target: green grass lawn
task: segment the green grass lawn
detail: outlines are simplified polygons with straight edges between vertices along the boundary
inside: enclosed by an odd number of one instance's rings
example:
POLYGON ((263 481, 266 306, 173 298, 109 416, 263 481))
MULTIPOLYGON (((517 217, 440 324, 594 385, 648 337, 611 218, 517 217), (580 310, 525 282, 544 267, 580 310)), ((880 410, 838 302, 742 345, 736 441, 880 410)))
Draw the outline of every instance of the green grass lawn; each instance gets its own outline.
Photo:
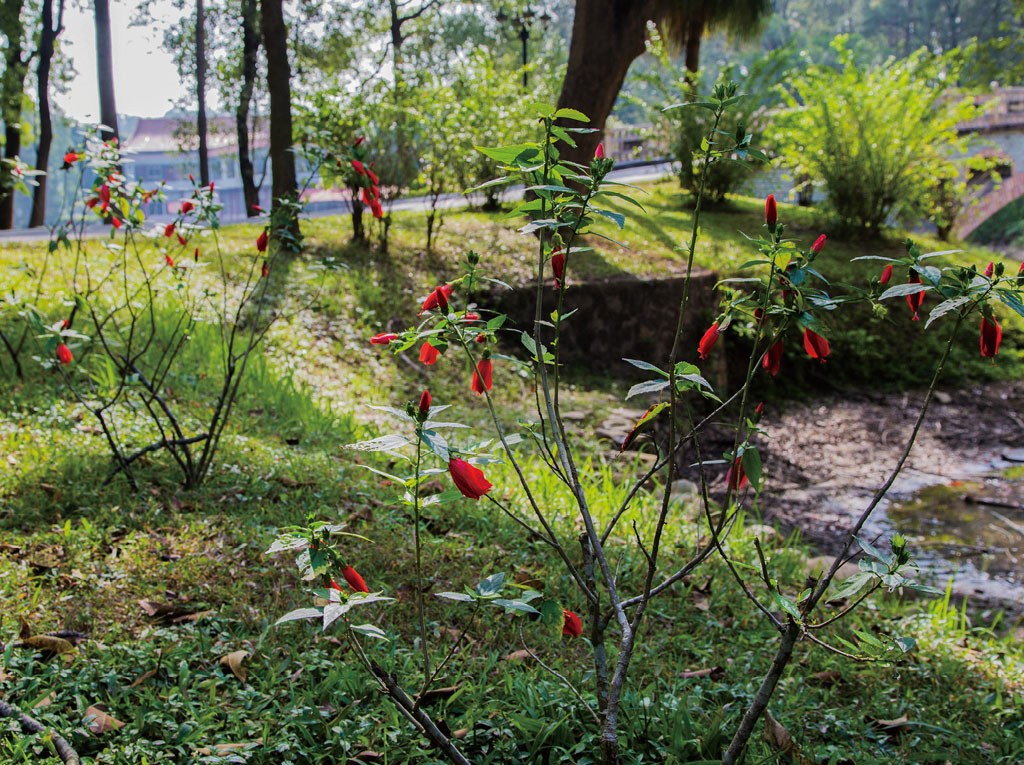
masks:
MULTIPOLYGON (((342 449, 345 444, 385 432, 391 423, 367 404, 399 405, 429 386, 436 404, 454 404, 449 417, 478 427, 464 442, 485 436, 483 404, 469 393, 469 370, 449 356, 430 371, 367 345, 369 335, 409 324, 430 287, 455 277, 466 249, 477 249, 493 272, 526 280, 533 260, 532 241, 501 215, 458 211, 447 216, 437 253, 423 253, 423 214, 398 214, 388 254, 350 247, 345 217, 306 222, 307 253, 272 275, 287 317, 275 326, 242 391, 212 475, 199 490, 184 491, 166 457, 156 453, 140 462, 138 493, 120 477, 103 486, 111 464, 101 435, 58 378, 27 358, 25 379, 0 369, 0 696, 60 730, 90 763, 198 762, 336 763, 371 750, 365 762, 432 762, 436 760, 372 684, 344 642, 305 623, 271 626, 283 613, 310 602, 290 557, 263 555, 279 527, 302 523, 310 512, 368 538, 345 546, 371 587, 398 599, 373 615, 393 639, 372 648, 380 663, 415 684, 412 521, 387 484, 361 464, 388 469, 388 460, 342 449), (49 659, 16 644, 23 619, 30 634, 72 629, 89 635, 74 652, 49 659), (124 727, 89 733, 85 710, 99 704, 124 727), (140 599, 172 606, 180 623, 161 623, 140 605, 140 599), (245 650, 244 682, 220 659, 245 650), (345 265, 322 275, 307 270, 325 255, 345 265), (215 744, 247 744, 218 757, 215 744)), ((837 633, 850 638, 852 629, 915 637, 919 645, 898 662, 856 663, 803 646, 769 709, 811 762, 1020 762, 1024 757, 1024 657, 1019 640, 969 625, 947 602, 875 597, 837 633)), ((715 757, 770 662, 775 635, 715 561, 651 606, 648 641, 637 655, 623 714, 623 737, 632 762, 687 762, 715 757)), ((428 605, 427 622, 438 653, 466 626, 471 642, 439 683, 459 690, 430 709, 453 730, 466 730, 461 745, 476 763, 589 762, 597 745, 591 724, 566 688, 530 661, 505 658, 522 647, 511 619, 493 615, 474 621, 457 605, 435 600, 428 605)), ((423 529, 430 590, 458 590, 488 574, 525 572, 572 608, 570 583, 560 565, 489 505, 464 500, 427 513, 423 529)), ((631 219, 617 237, 628 249, 601 243, 573 264, 575 279, 679 273, 677 246, 690 219, 672 183, 647 186, 648 219, 631 219)), ((848 386, 876 377, 915 346, 934 350, 930 335, 906 321, 903 303, 875 322, 863 316, 836 326, 830 369, 848 386)), ((706 216, 697 263, 728 275, 750 255, 740 231, 756 234, 763 214, 760 200, 738 199, 706 216)), ((200 381, 215 366, 210 340, 198 332, 166 387, 178 404, 207 406, 214 392, 200 381)), ((595 489, 595 513, 606 518, 635 466, 609 460, 598 441, 584 438, 585 473, 595 489)), ((630 382, 572 375, 564 407, 587 412, 589 424, 620 403, 630 382)), ((592 695, 587 652, 578 641, 552 641, 529 626, 523 631, 535 651, 592 695)), ((973 334, 956 366, 963 377, 1020 376, 1020 323, 1008 319, 998 367, 979 363, 973 334)), ((576 533, 565 488, 550 478, 539 458, 523 446, 523 466, 566 538, 576 533)), ((847 264, 855 254, 900 254, 899 234, 887 243, 828 242, 827 263, 840 282, 856 282, 877 267, 847 264)), ((0 247, 0 288, 24 290, 46 247, 7 244, 0 247)), ((496 367, 495 390, 507 423, 531 401, 530 383, 507 364, 496 367)), ((0 763, 56 763, 43 739, 0 734, 0 763)), ((786 588, 797 592, 806 574, 799 538, 776 542, 771 560, 786 588)), ((681 558, 701 534, 684 502, 667 541, 671 556, 681 558)), ((809 242, 818 234, 814 211, 781 207, 793 236, 809 242)), ((623 540, 613 540, 625 586, 639 586, 640 563, 623 540)), ((258 229, 243 224, 220 232, 228 250, 249 253, 258 229)), ((521 502, 510 467, 494 465, 487 475, 512 506, 521 502)), ((817 369, 796 367, 783 396, 817 384, 817 369)), ((628 519, 649 525, 656 496, 642 492, 628 519)), ((758 733, 746 762, 776 762, 779 755, 758 733)), ((730 544, 740 560, 755 561, 751 537, 741 526, 730 544)), ((141 414, 126 409, 117 414, 141 444, 148 434, 141 414)), ((50 291, 38 307, 56 322, 66 309, 50 291)), ((888 376, 886 384, 918 383, 914 370, 888 376)), ((0 327, 14 334, 22 325, 5 310, 0 327)), ((974 248, 963 256, 983 266, 992 255, 974 248)), ((73 370, 87 384, 88 360, 73 370)))

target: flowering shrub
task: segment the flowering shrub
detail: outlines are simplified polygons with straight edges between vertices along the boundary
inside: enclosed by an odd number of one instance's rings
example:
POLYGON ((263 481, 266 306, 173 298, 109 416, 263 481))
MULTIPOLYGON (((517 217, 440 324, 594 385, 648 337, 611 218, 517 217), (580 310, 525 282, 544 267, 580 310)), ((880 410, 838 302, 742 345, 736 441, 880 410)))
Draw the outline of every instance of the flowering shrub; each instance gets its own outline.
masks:
POLYGON ((77 174, 77 189, 85 176, 92 180, 83 197, 75 198, 64 222, 53 227, 46 260, 41 265, 39 278, 61 288, 69 311, 56 318, 45 314, 54 308, 26 303, 23 312, 33 335, 39 340, 40 363, 58 371, 77 400, 95 419, 111 451, 115 466, 106 480, 121 472, 135 485, 132 467, 139 458, 157 451, 169 455, 180 470, 184 486, 195 487, 208 475, 252 354, 280 314, 271 283, 274 264, 300 244, 289 232, 290 209, 266 223, 247 253, 225 253, 219 235, 219 205, 213 183, 201 187, 190 174, 191 192, 179 202, 173 221, 147 230, 146 207, 152 201, 166 199, 167 190, 130 181, 124 166, 128 162, 115 143, 90 139, 86 146, 64 155, 65 171, 77 174), (166 389, 195 373, 180 368, 183 348, 200 332, 212 334, 215 373, 206 377, 215 394, 209 406, 172 400, 166 389), (85 240, 87 226, 98 223, 109 226, 109 238, 95 243, 85 240), (151 427, 141 435, 126 422, 144 412, 151 427))
MULTIPOLYGON (((643 621, 650 604, 714 556, 720 557, 744 596, 780 632, 775 657, 722 755, 725 762, 736 763, 800 642, 858 660, 898 656, 912 648, 913 640, 895 635, 858 635, 856 644, 828 631, 878 588, 929 590, 914 581, 915 568, 903 539, 895 535, 887 552, 858 535, 907 460, 955 338, 968 317, 982 315, 981 353, 994 357, 1001 337, 994 309, 997 303, 1024 316, 1024 276, 1006 276, 998 265, 988 275, 960 266, 937 267, 909 241, 905 258, 889 259, 881 276, 845 295, 833 295, 815 260, 828 245, 820 236, 808 248, 787 237, 773 196, 766 200, 763 234, 750 240, 756 254, 743 266, 744 276, 722 280, 722 311, 697 344, 699 359, 709 358, 720 335, 741 322, 755 335, 743 384, 733 392, 715 391, 698 366, 684 361, 683 330, 703 198, 698 194, 690 237, 683 247, 686 269, 673 347, 667 361, 624 360, 647 376, 628 395, 658 395, 622 446, 646 439, 656 458, 609 517, 596 517, 592 503, 596 490, 581 479, 581 446, 565 426, 559 396, 562 380, 560 330, 566 321, 586 321, 571 310, 570 273, 574 255, 587 249, 580 239, 601 216, 623 226, 623 216, 600 206, 609 197, 636 203, 607 178, 613 163, 600 152, 587 166, 561 161, 558 146, 586 128, 561 125, 586 119, 576 111, 539 110, 543 136, 536 141, 480 150, 502 167, 496 186, 519 179, 533 196, 517 208, 528 219, 521 232, 538 235, 535 274, 538 299, 532 328, 517 333, 526 361, 496 353, 499 334, 507 335, 504 315, 470 305, 465 297, 486 277, 482 257, 468 252, 461 277, 434 288, 422 300, 418 323, 405 331, 375 335, 368 342, 398 352, 417 349, 425 366, 450 353, 461 357, 473 372, 467 387, 480 397, 497 440, 470 443, 463 425, 439 417, 444 410, 427 391, 402 407, 374 406, 398 422, 400 429, 348 448, 386 454, 409 469, 386 472, 369 467, 399 490, 394 501, 411 512, 422 676, 414 680, 419 693, 410 693, 367 651, 363 638, 388 639, 387 631, 357 615, 391 600, 377 592, 364 592, 347 577, 362 540, 320 521, 284 532, 267 552, 294 551, 304 580, 324 585, 311 591, 315 605, 288 613, 280 621, 315 619, 325 629, 339 621, 358 659, 408 720, 452 762, 468 762, 453 738, 419 704, 461 648, 433 648, 426 626, 421 511, 464 497, 487 504, 544 545, 563 567, 573 589, 561 599, 523 585, 508 598, 504 573, 494 574, 460 592, 438 592, 434 596, 473 613, 509 614, 527 653, 570 690, 594 724, 600 762, 620 762, 619 717, 632 660, 647 628, 643 621), (827 365, 833 316, 845 304, 907 298, 916 317, 928 296, 937 298, 924 326, 948 317, 952 326, 910 439, 893 471, 840 542, 842 552, 829 569, 809 578, 798 591, 780 581, 757 541, 752 567, 730 543, 730 535, 743 509, 757 500, 766 480, 758 444, 763 405, 753 406, 749 385, 757 374, 779 375, 784 367, 782 337, 800 332, 807 355, 827 365), (682 467, 692 461, 698 481, 701 514, 697 547, 682 564, 664 552, 666 527, 679 521, 670 490, 682 467), (512 365, 521 365, 532 378, 538 398, 534 419, 507 426, 497 417, 492 382, 512 365), (533 488, 520 464, 531 447, 565 488, 577 526, 569 532, 533 488), (550 667, 527 643, 553 631, 571 640, 586 637, 591 664, 565 675, 550 667), (608 543, 642 488, 661 491, 655 518, 643 529, 635 523, 612 555, 608 543), (698 434, 717 420, 727 422, 736 436, 721 460, 704 456, 698 434), (487 476, 488 465, 500 459, 509 465, 519 484, 496 490, 487 476), (834 575, 853 548, 863 552, 858 574, 840 583, 834 575), (547 315, 540 300, 549 273, 557 287, 557 308, 547 315), (426 495, 423 485, 447 472, 452 488, 426 495), (694 405, 703 397, 713 411, 698 422, 694 405), (893 272, 906 274, 907 283, 887 286, 893 272), (330 586, 340 574, 354 592, 330 586), (577 684, 588 677, 594 686, 585 694, 577 684), (819 603, 830 612, 815 616, 819 603)), ((717 125, 736 96, 735 85, 719 85, 712 97, 680 108, 703 108, 715 116, 703 143, 702 172, 750 144, 746 132, 722 133, 717 125)))

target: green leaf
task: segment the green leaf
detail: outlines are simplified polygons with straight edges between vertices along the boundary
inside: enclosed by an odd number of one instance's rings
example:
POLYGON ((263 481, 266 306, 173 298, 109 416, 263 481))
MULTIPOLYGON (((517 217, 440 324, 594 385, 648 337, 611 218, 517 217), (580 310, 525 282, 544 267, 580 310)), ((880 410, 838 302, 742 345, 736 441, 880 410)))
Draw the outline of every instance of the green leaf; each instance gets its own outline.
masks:
POLYGON ((505 576, 503 572, 499 572, 485 578, 476 585, 476 592, 482 597, 491 597, 497 594, 501 589, 504 583, 505 576))
POLYGON ((970 296, 964 295, 941 302, 935 306, 930 313, 925 325, 926 328, 937 319, 971 300, 970 296))
POLYGON ((800 621, 801 617, 799 609, 794 602, 773 588, 771 594, 773 600, 780 609, 794 618, 795 620, 800 621))
POLYGON ((862 630, 853 630, 854 634, 863 642, 874 647, 882 649, 884 646, 878 638, 871 634, 862 630))
POLYGON ((637 384, 631 387, 625 398, 628 399, 634 396, 646 393, 650 393, 662 390, 669 386, 669 380, 653 380, 637 384))
POLYGON ((933 288, 931 285, 922 283, 908 283, 893 286, 884 291, 879 297, 879 300, 884 300, 895 297, 905 296, 927 291, 933 288))
POLYGON ((1021 316, 1024 317, 1024 304, 1016 294, 1008 290, 1000 289, 996 291, 1001 301, 1002 302, 1021 316))
POLYGON ((624 228, 625 218, 623 214, 607 210, 592 207, 590 211, 603 216, 615 222, 617 226, 620 230, 624 228))
POLYGON ((450 457, 447 442, 442 436, 434 431, 424 429, 421 433, 423 441, 433 453, 446 463, 450 461, 450 457))
POLYGON ((435 593, 436 597, 462 602, 473 602, 474 598, 470 595, 458 592, 444 591, 446 592, 435 593))
POLYGON ((855 539, 860 547, 868 556, 884 563, 888 566, 891 561, 891 556, 881 553, 876 547, 866 540, 855 536, 855 539))
POLYGON ((834 592, 830 597, 830 600, 838 600, 851 597, 862 589, 866 584, 874 579, 874 575, 868 572, 861 571, 845 580, 834 592))
POLYGON ((743 450, 741 458, 743 470, 747 477, 755 488, 759 487, 762 473, 762 461, 757 448, 749 445, 743 450))
POLYGON ((301 608, 292 611, 281 617, 275 622, 275 626, 291 621, 305 619, 319 618, 322 614, 322 609, 318 608, 301 608))
POLYGON ((505 608, 509 611, 518 611, 526 613, 541 615, 538 610, 526 603, 520 600, 495 599, 489 602, 495 605, 501 606, 505 608))
POLYGON ((463 191, 463 194, 470 194, 491 187, 508 183, 514 180, 512 177, 506 176, 504 177, 495 178, 473 187, 467 189, 463 191))
POLYGON ((553 117, 556 119, 570 119, 581 122, 590 122, 589 118, 584 114, 577 110, 569 108, 560 108, 554 113, 553 117))
POLYGON ((640 369, 655 372, 667 378, 669 377, 669 373, 662 370, 655 365, 645 361, 627 358, 623 358, 624 361, 640 369))
POLYGON ((913 649, 916 644, 916 639, 912 637, 896 637, 892 639, 904 654, 913 649))
POLYGON ((362 625, 351 625, 350 629, 376 639, 384 640, 388 640, 383 630, 375 625, 371 624, 364 624, 362 625))

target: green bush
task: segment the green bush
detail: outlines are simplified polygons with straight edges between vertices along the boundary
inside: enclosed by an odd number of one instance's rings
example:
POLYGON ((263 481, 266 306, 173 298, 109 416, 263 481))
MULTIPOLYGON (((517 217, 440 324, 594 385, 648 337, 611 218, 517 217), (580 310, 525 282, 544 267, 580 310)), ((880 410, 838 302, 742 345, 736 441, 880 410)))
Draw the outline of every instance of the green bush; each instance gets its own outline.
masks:
POLYGON ((923 218, 935 224, 941 236, 947 236, 967 194, 967 168, 977 169, 979 160, 966 158, 970 137, 957 135, 957 124, 978 115, 979 110, 970 99, 958 97, 951 86, 957 79, 961 61, 959 51, 936 57, 923 49, 903 60, 890 59, 876 69, 861 68, 841 35, 832 42, 838 56, 836 67, 812 64, 784 86, 787 108, 780 117, 774 137, 783 162, 797 178, 805 177, 824 188, 831 214, 842 229, 876 231, 895 219, 916 223, 923 218))

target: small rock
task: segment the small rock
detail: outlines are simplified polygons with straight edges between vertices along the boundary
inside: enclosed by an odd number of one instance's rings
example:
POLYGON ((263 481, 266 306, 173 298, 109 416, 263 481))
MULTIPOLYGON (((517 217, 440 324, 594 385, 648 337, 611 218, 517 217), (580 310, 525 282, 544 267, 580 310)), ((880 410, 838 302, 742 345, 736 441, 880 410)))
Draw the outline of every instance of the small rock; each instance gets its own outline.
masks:
POLYGON ((935 400, 942 404, 947 405, 952 402, 952 396, 944 391, 935 391, 934 396, 935 400))
POLYGON ((1024 448, 1008 448, 1002 451, 1002 457, 1007 460, 1015 462, 1024 462, 1024 448))
POLYGON ((563 421, 583 421, 586 417, 585 413, 577 411, 572 411, 568 412, 562 412, 561 417, 563 421))
POLYGON ((782 535, 773 527, 766 524, 754 524, 746 527, 746 532, 751 535, 758 538, 764 544, 772 544, 784 541, 782 535))
MULTIPOLYGON (((832 556, 817 556, 806 560, 805 567, 808 573, 814 575, 823 575, 828 572, 836 559, 832 556)), ((835 575, 834 580, 841 581, 849 578, 860 571, 859 566, 851 562, 847 562, 840 566, 835 575)))

